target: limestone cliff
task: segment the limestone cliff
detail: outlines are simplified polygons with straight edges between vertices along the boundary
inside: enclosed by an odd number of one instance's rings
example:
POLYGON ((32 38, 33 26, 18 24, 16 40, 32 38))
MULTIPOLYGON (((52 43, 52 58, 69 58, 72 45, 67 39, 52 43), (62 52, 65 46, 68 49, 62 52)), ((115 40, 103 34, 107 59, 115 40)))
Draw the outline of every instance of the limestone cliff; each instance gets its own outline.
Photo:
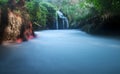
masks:
POLYGON ((26 9, 24 5, 25 5, 25 1, 24 0, 20 0, 17 2, 14 0, 9 0, 7 5, 3 8, 0 9, 0 43, 4 42, 5 41, 10 41, 14 42, 20 40, 19 42, 27 40, 34 37, 35 36, 33 31, 32 24, 30 20, 29 14, 28 14, 26 9))

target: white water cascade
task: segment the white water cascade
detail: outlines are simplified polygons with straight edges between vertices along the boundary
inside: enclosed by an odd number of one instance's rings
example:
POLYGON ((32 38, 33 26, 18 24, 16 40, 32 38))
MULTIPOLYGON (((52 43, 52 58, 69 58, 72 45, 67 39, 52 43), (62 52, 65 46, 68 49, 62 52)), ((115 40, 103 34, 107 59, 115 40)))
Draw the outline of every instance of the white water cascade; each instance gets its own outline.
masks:
POLYGON ((57 11, 56 26, 56 29, 69 29, 69 23, 67 17, 65 17, 61 11, 57 11))

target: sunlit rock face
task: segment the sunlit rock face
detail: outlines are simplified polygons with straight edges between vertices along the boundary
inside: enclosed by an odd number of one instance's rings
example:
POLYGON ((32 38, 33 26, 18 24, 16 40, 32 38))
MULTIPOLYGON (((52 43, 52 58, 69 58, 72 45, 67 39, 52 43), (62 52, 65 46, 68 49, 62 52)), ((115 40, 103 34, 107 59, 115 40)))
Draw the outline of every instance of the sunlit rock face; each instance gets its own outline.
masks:
POLYGON ((5 29, 4 32, 3 38, 4 37, 3 39, 4 41, 11 40, 15 41, 18 35, 20 35, 20 29, 22 25, 22 18, 17 14, 13 12, 12 13, 9 9, 8 14, 8 24, 5 29))
POLYGON ((15 3, 11 5, 10 6, 10 2, 8 2, 9 4, 7 5, 5 9, 1 9, 0 12, 0 43, 7 42, 13 42, 22 43, 20 42, 25 41, 31 39, 35 36, 33 31, 32 24, 30 20, 29 14, 27 12, 24 6, 24 3, 21 3, 25 1, 24 0, 20 0, 20 1, 17 2, 19 3, 15 3))

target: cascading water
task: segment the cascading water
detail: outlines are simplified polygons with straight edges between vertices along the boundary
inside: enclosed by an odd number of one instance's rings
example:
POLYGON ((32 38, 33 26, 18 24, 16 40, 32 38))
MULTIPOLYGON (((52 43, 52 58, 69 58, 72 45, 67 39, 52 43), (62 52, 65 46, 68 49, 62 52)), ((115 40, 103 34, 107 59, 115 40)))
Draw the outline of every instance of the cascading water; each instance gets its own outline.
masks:
POLYGON ((65 17, 61 11, 57 11, 56 26, 56 29, 68 29, 69 27, 69 23, 67 17, 65 17))
POLYGON ((64 20, 66 23, 66 28, 69 29, 69 23, 67 17, 65 17, 64 20))

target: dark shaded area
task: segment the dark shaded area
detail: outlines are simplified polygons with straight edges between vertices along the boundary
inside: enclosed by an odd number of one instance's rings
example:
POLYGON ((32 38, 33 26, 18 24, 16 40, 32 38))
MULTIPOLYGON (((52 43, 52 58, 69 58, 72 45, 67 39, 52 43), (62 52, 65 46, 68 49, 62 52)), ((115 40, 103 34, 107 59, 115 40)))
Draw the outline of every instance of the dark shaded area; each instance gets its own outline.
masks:
POLYGON ((8 13, 7 15, 8 12, 6 8, 6 7, 3 9, 4 8, 0 9, 1 10, 0 17, 1 18, 0 21, 0 45, 2 43, 4 32, 5 29, 8 25, 8 13))
POLYGON ((88 33, 94 34, 109 35, 120 35, 120 15, 111 15, 106 18, 101 16, 102 15, 97 15, 95 16, 90 18, 86 20, 83 20, 82 23, 81 21, 79 25, 81 29, 81 30, 86 31, 88 33))
POLYGON ((120 34, 120 15, 113 15, 115 16, 111 16, 110 18, 104 20, 105 22, 104 23, 103 30, 106 30, 104 31, 109 33, 110 32, 114 34, 120 34))

